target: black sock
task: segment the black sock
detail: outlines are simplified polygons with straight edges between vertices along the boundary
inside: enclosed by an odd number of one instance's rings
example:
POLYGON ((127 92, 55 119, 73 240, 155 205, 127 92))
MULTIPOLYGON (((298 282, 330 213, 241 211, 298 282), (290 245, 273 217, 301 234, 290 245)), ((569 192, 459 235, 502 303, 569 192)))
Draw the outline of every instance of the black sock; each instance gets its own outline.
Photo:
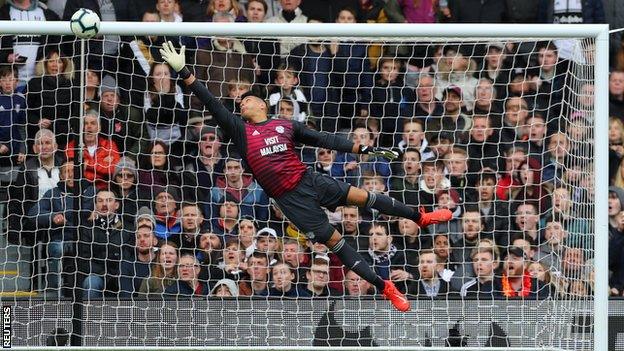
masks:
POLYGON ((371 283, 377 288, 379 292, 383 291, 386 283, 377 275, 358 252, 345 242, 343 237, 334 247, 330 248, 340 259, 345 266, 350 270, 352 270, 356 273, 363 279, 371 283))
POLYGON ((418 222, 420 218, 420 214, 418 211, 414 210, 403 203, 395 199, 383 194, 368 192, 368 197, 367 206, 378 210, 382 213, 389 215, 403 217, 418 222))

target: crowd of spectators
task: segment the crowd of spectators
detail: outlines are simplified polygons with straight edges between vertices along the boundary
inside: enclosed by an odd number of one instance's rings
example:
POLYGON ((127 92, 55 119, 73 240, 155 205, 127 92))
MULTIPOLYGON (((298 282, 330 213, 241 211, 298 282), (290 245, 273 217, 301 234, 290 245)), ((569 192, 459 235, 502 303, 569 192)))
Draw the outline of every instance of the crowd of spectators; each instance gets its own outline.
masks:
MULTIPOLYGON (((373 287, 354 273, 344 270, 339 259, 322 244, 313 244, 293 226, 252 177, 222 131, 162 59, 158 50, 165 40, 187 48, 188 65, 229 110, 239 112, 240 95, 251 90, 267 98, 273 117, 297 120, 317 130, 344 135, 362 144, 392 147, 402 154, 398 161, 299 146, 302 160, 316 170, 372 192, 383 192, 415 208, 448 208, 455 214, 450 222, 424 229, 407 219, 389 218, 373 210, 345 206, 327 214, 334 225, 384 279, 391 279, 411 297, 535 298, 593 295, 593 90, 593 78, 573 76, 574 67, 594 64, 590 40, 457 42, 407 41, 378 42, 292 38, 271 39, 179 36, 100 36, 87 42, 85 85, 81 93, 78 46, 70 36, 2 36, 0 47, 0 180, 8 193, 8 242, 25 247, 46 246, 34 259, 45 261, 44 284, 32 286, 49 296, 68 296, 74 292, 87 297, 256 296, 309 297, 376 294, 373 287)), ((131 0, 7 0, 0 10, 0 19, 44 21, 68 20, 79 7, 91 8, 105 21, 181 22, 362 23, 476 23, 593 23, 624 22, 624 8, 619 1, 479 0, 131 0)), ((624 283, 624 50, 619 42, 614 48, 610 81, 610 128, 611 186, 609 194, 611 295, 623 295, 624 283)))

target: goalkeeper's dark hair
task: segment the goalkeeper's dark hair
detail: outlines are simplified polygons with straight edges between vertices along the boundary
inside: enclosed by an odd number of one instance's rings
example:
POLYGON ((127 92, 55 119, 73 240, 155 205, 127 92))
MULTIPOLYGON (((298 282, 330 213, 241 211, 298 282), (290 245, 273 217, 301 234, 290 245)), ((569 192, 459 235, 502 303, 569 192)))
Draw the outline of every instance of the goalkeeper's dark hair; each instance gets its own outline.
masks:
POLYGON ((270 107, 268 103, 263 97, 258 94, 253 90, 253 89, 241 95, 240 99, 241 101, 246 98, 249 97, 255 97, 259 99, 265 104, 266 108, 266 112, 269 113, 270 109, 270 107))

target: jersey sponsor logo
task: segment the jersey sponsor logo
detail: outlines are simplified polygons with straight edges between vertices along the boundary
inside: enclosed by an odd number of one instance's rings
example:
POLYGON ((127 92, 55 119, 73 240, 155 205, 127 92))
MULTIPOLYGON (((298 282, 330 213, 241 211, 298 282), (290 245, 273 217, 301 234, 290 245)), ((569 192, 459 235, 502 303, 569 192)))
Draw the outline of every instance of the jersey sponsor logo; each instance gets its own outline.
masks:
POLYGON ((276 153, 282 152, 287 150, 287 145, 285 144, 277 144, 269 146, 260 149, 260 152, 261 156, 265 156, 270 155, 276 153))
POLYGON ((283 134, 284 132, 284 127, 282 126, 277 126, 275 129, 278 133, 283 134))
POLYGON ((256 136, 260 134, 257 130, 255 130, 252 132, 252 136, 256 136))

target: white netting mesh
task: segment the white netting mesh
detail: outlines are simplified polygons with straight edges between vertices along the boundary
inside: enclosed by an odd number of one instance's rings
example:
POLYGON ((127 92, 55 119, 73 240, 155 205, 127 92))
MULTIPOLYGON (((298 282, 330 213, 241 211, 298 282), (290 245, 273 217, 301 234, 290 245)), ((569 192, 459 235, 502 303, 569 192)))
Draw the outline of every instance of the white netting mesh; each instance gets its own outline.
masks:
POLYGON ((346 207, 328 213, 330 220, 383 278, 392 279, 415 300, 411 314, 397 314, 386 301, 376 300, 372 287, 344 269, 337 257, 321 246, 309 244, 283 216, 259 186, 216 123, 157 53, 163 37, 121 37, 117 53, 99 38, 88 41, 85 104, 80 101, 79 45, 69 40, 57 44, 53 36, 27 45, 34 51, 24 66, 7 66, 2 71, 0 147, 8 228, 7 271, 17 271, 18 278, 4 280, 4 288, 33 292, 28 301, 16 302, 15 346, 44 344, 42 334, 57 326, 73 331, 71 316, 81 319, 86 344, 99 346, 292 345, 378 345, 439 346, 463 343, 449 334, 454 327, 473 346, 554 346, 577 350, 591 347, 593 284, 593 68, 594 41, 587 39, 557 41, 541 38, 528 40, 345 38, 238 39, 184 36, 168 38, 187 47, 187 60, 196 76, 232 111, 239 112, 239 96, 250 89, 268 100, 273 117, 298 119, 313 128, 400 151, 403 157, 394 162, 300 146, 301 160, 316 170, 374 192, 383 192, 413 207, 452 209, 451 222, 419 229, 414 222, 388 218, 376 211, 346 207), (187 300, 191 296, 224 295, 255 295, 255 298, 187 300), (76 148, 82 107, 84 148, 76 148), (12 67, 20 71, 16 91, 11 84, 12 67))

